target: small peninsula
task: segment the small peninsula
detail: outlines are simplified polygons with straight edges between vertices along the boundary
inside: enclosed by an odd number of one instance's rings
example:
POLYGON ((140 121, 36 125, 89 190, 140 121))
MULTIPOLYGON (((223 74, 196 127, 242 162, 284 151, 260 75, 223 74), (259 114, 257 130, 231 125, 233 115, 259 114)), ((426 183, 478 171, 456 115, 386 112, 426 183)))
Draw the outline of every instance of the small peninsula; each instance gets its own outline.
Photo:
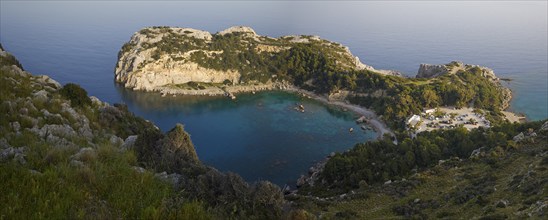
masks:
MULTIPOLYGON (((212 35, 208 32, 189 28, 161 27, 145 28, 134 34, 129 42, 124 44, 118 55, 118 61, 115 72, 116 81, 122 83, 125 87, 148 91, 157 91, 170 93, 214 95, 225 94, 211 89, 195 93, 184 90, 185 86, 192 89, 192 82, 199 83, 205 87, 232 87, 232 91, 239 92, 278 88, 285 82, 293 84, 289 77, 294 74, 302 74, 306 72, 314 74, 312 70, 319 68, 336 67, 333 71, 370 70, 387 74, 398 74, 390 71, 377 71, 370 66, 361 63, 359 59, 351 54, 348 48, 340 44, 321 39, 317 36, 302 35, 298 36, 285 36, 278 38, 257 35, 254 30, 248 27, 235 26, 212 35), (300 69, 287 66, 292 64, 301 67, 303 63, 312 64, 311 69, 302 68, 300 69)), ((309 76, 302 75, 298 80, 297 84, 313 84, 309 76)))
MULTIPOLYGON (((127 43, 123 45, 118 55, 118 60, 115 70, 115 80, 130 89, 159 92, 165 95, 225 95, 234 99, 237 93, 267 90, 282 90, 301 93, 307 96, 329 103, 334 103, 346 109, 354 109, 361 106, 361 112, 365 111, 371 120, 379 121, 375 112, 393 129, 404 129, 406 119, 426 109, 447 106, 452 106, 456 108, 471 107, 484 110, 487 118, 494 124, 506 119, 502 110, 508 108, 511 97, 510 90, 502 86, 498 78, 490 68, 455 61, 441 65, 421 64, 415 78, 404 77, 399 71, 387 70, 378 70, 361 62, 346 46, 314 36, 306 35, 295 35, 276 38, 258 35, 251 27, 235 26, 214 34, 196 29, 160 26, 145 28, 135 33, 127 43)), ((373 123, 382 134, 390 133, 383 123, 373 123)))

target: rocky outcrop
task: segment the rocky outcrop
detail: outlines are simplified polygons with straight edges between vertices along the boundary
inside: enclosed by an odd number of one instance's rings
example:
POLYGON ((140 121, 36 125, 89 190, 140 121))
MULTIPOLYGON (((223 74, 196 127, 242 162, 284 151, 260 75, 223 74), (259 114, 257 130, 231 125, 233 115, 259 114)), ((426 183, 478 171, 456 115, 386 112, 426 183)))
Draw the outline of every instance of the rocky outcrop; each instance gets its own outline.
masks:
POLYGON ((548 129, 548 121, 546 121, 541 127, 539 131, 542 132, 543 131, 547 131, 548 129))
POLYGON ((150 46, 169 37, 176 36, 189 41, 195 40, 202 42, 209 42, 213 36, 209 32, 188 28, 145 28, 139 32, 135 33, 127 44, 122 49, 119 54, 118 61, 115 70, 115 80, 123 84, 127 88, 132 88, 137 90, 154 91, 159 87, 171 84, 182 84, 191 82, 223 83, 226 79, 232 82, 239 82, 240 74, 237 70, 219 71, 208 68, 201 67, 197 63, 189 61, 192 54, 199 50, 192 50, 176 56, 172 54, 158 54, 157 47, 150 46))
POLYGON ((219 32, 218 34, 223 35, 235 33, 239 33, 248 34, 252 36, 256 36, 257 35, 255 31, 252 28, 244 26, 235 26, 231 27, 219 32))
POLYGON ((473 71, 475 70, 480 71, 481 76, 485 77, 491 81, 497 82, 500 80, 495 74, 493 70, 489 68, 477 65, 465 64, 459 61, 453 61, 448 64, 435 65, 431 64, 420 64, 418 72, 415 78, 431 78, 441 76, 447 74, 455 74, 461 71, 473 71))
POLYGON ((218 71, 202 67, 195 63, 180 63, 171 61, 168 57, 164 57, 160 60, 147 65, 137 72, 130 73, 120 70, 121 74, 116 77, 116 81, 124 83, 125 88, 132 88, 137 90, 154 91, 158 91, 160 87, 168 85, 184 84, 190 82, 222 83, 226 80, 233 82, 238 82, 240 78, 240 73, 234 70, 224 71, 218 71))
POLYGON ((131 149, 133 148, 138 137, 137 135, 130 135, 132 136, 128 136, 124 141, 122 145, 121 144, 122 149, 131 149))
POLYGON ((378 70, 374 69, 371 71, 376 72, 383 75, 387 75, 400 77, 404 77, 404 76, 400 71, 394 70, 378 70))
POLYGON ((9 148, 1 149, 0 147, 0 164, 1 162, 10 161, 8 160, 16 161, 20 164, 26 164, 26 158, 25 160, 26 155, 24 154, 25 148, 26 147, 13 148, 15 147, 7 147, 9 148))
MULTIPOLYGON (((249 77, 241 77, 248 74, 249 69, 236 67, 232 69, 207 66, 211 63, 217 62, 225 51, 219 50, 218 46, 212 45, 215 37, 220 37, 235 33, 239 40, 231 43, 236 48, 246 48, 253 49, 259 53, 277 53, 289 49, 296 44, 319 44, 331 50, 340 67, 356 70, 368 70, 387 75, 401 75, 398 71, 377 70, 370 66, 362 63, 359 58, 353 55, 348 48, 337 43, 324 40, 317 36, 286 36, 278 38, 274 38, 258 35, 252 28, 243 26, 234 26, 212 35, 208 32, 189 28, 163 27, 152 27, 143 29, 132 36, 129 42, 124 45, 118 55, 118 60, 115 70, 115 80, 128 88, 139 90, 164 92, 166 89, 171 91, 175 88, 165 89, 171 85, 177 85, 192 82, 197 82, 219 84, 229 81, 233 86, 242 83, 242 78, 249 81, 249 77)), ((242 67, 249 66, 255 68, 248 59, 241 63, 242 67)))
POLYGON ((500 86, 499 88, 501 93, 502 93, 503 97, 502 104, 502 108, 503 110, 508 108, 510 106, 510 102, 512 98, 512 94, 510 89, 505 87, 500 86))
POLYGON ((436 77, 442 75, 443 75, 449 72, 449 69, 445 66, 447 65, 440 65, 424 64, 420 64, 420 66, 416 77, 419 78, 429 78, 436 77))
POLYGON ((199 163, 198 157, 189 135, 184 129, 183 125, 179 124, 175 124, 177 125, 165 135, 160 144, 162 149, 165 151, 164 158, 167 161, 172 161, 174 162, 173 166, 176 167, 183 165, 183 161, 193 163, 199 163))

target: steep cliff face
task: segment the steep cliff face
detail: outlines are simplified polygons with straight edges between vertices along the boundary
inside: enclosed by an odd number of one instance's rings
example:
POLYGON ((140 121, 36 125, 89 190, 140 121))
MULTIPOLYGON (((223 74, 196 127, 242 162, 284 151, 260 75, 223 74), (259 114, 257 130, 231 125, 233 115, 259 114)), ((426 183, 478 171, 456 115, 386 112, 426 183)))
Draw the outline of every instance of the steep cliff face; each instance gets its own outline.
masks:
POLYGON ((187 44, 196 46, 194 42, 211 42, 212 36, 209 32, 186 28, 148 28, 134 34, 129 42, 123 47, 118 56, 118 61, 115 71, 116 81, 122 83, 128 88, 132 88, 140 90, 152 91, 161 86, 172 84, 181 84, 193 81, 194 82, 221 83, 225 80, 229 80, 232 82, 239 82, 240 74, 237 70, 218 71, 213 69, 201 67, 197 63, 190 61, 190 56, 199 50, 177 51, 176 55, 172 54, 160 54, 159 50, 156 46, 152 47, 151 45, 160 45, 164 39, 169 39, 174 35, 178 35, 183 44, 187 44))
POLYGON ((421 64, 420 64, 418 72, 416 77, 419 78, 430 78, 442 75, 448 73, 449 69, 444 65, 421 64))
POLYGON ((281 80, 277 77, 276 66, 280 63, 274 63, 271 58, 282 52, 286 51, 299 44, 304 44, 317 46, 331 59, 335 60, 336 65, 343 70, 364 70, 376 71, 382 74, 397 75, 397 72, 391 71, 376 70, 372 67, 362 63, 358 57, 353 56, 349 49, 337 43, 328 41, 315 36, 287 36, 276 38, 257 35, 252 28, 241 26, 235 26, 214 34, 204 31, 187 28, 163 27, 155 27, 145 28, 134 34, 128 43, 123 46, 118 55, 118 61, 115 71, 115 78, 117 82, 124 84, 127 88, 150 91, 159 91, 163 87, 191 82, 235 84, 274 81, 281 80))

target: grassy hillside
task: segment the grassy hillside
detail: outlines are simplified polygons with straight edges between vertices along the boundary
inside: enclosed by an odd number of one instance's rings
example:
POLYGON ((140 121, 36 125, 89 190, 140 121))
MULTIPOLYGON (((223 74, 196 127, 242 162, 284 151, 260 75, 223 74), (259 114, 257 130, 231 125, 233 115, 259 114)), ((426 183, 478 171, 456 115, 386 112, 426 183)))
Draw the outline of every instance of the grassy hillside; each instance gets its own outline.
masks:
POLYGON ((413 140, 408 139, 396 147, 389 141, 372 142, 357 145, 351 151, 336 155, 330 159, 314 184, 308 184, 300 188, 298 193, 286 197, 299 207, 327 218, 360 219, 394 219, 407 218, 426 219, 433 218, 466 219, 519 219, 526 218, 541 219, 546 217, 546 209, 548 202, 548 122, 531 122, 531 123, 507 125, 493 128, 489 130, 475 130, 458 135, 466 131, 452 130, 427 133, 413 140))
POLYGON ((282 214, 281 207, 284 201, 279 187, 265 181, 250 185, 236 174, 225 174, 202 164, 197 157, 189 136, 181 124, 164 134, 151 123, 128 112, 126 106, 117 104, 113 106, 87 96, 87 92, 75 84, 60 85, 46 76, 34 76, 24 71, 18 61, 10 54, 0 50, 0 180, 0 204, 0 219, 78 219, 82 218, 97 219, 121 218, 126 219, 238 219, 247 218, 252 219, 279 218, 282 214))

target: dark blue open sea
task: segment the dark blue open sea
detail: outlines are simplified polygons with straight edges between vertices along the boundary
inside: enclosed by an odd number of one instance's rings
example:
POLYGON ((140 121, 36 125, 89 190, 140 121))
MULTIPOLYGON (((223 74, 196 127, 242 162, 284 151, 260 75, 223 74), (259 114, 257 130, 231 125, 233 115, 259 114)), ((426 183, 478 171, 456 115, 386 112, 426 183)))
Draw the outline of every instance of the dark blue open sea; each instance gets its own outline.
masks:
POLYGON ((237 172, 249 181, 270 180, 278 184, 292 183, 314 163, 334 151, 343 151, 352 147, 355 143, 373 139, 376 134, 372 132, 362 132, 354 123, 352 114, 286 93, 272 92, 240 96, 237 103, 220 98, 161 98, 156 94, 129 91, 116 86, 113 79, 118 50, 139 29, 149 26, 169 26, 190 27, 215 33, 234 25, 252 26, 258 34, 277 37, 294 34, 318 35, 323 38, 344 44, 365 63, 380 69, 395 69, 414 76, 420 63, 447 63, 454 60, 491 67, 498 76, 512 79, 507 86, 515 93, 510 110, 523 113, 531 120, 548 118, 548 42, 547 1, 520 2, 494 1, 481 2, 387 1, 344 2, 312 1, 237 2, 223 1, 190 2, 116 1, 0 1, 0 43, 20 59, 26 70, 36 74, 47 74, 62 83, 73 82, 80 84, 92 95, 111 103, 127 103, 131 111, 154 122, 164 131, 182 122, 191 135, 201 160, 221 170, 237 172), (308 112, 303 114, 292 109, 295 103, 305 103, 308 112), (350 126, 360 132, 348 133, 350 126))

